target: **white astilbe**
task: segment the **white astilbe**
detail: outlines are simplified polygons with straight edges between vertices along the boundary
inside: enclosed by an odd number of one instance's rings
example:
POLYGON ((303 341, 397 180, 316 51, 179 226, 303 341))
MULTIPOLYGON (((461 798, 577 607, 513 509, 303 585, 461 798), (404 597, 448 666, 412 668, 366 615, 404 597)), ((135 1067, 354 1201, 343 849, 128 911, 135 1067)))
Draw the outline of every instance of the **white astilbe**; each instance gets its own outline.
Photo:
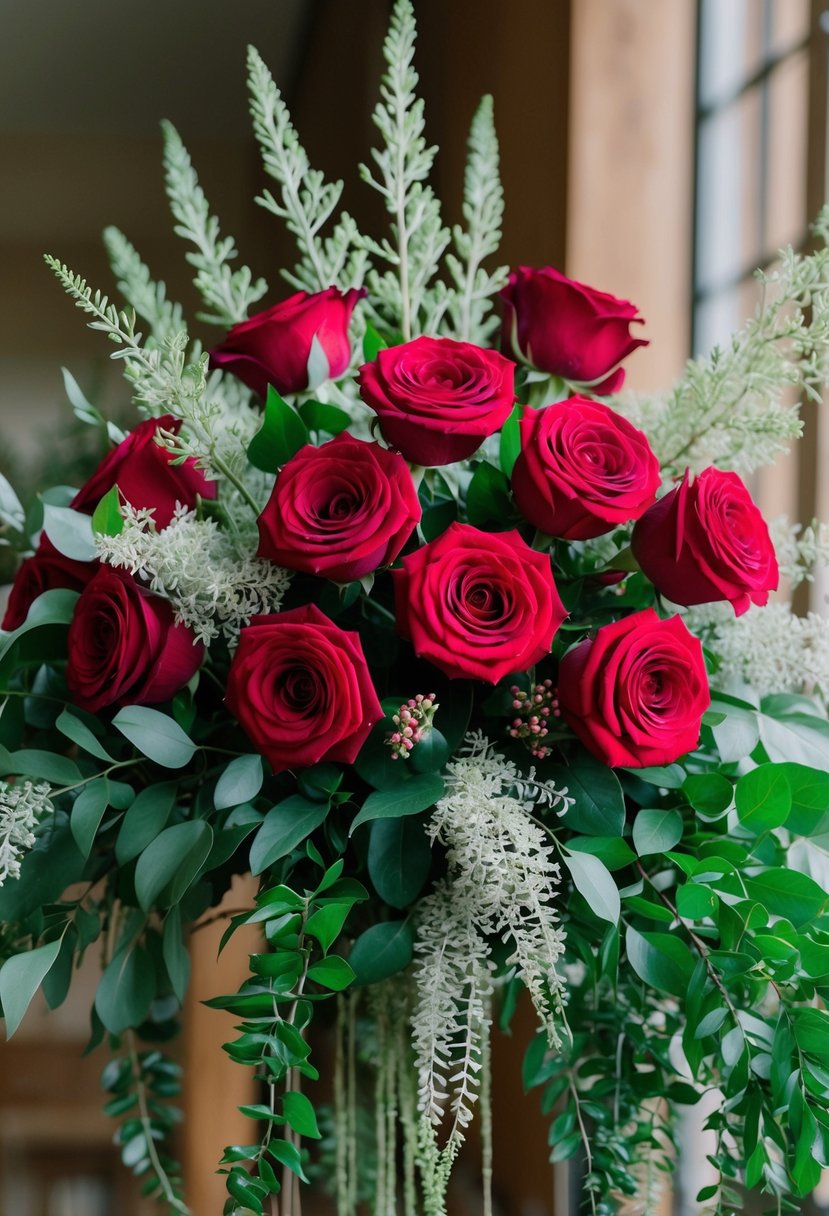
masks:
POLYGON ((33 783, 28 780, 21 780, 12 785, 0 780, 0 887, 9 878, 19 878, 22 856, 34 845, 35 839, 34 831, 41 819, 52 812, 53 808, 49 799, 50 787, 47 783, 33 783))
POLYGON ((562 981, 556 967, 564 951, 564 937, 553 902, 560 875, 544 830, 531 818, 530 807, 513 795, 516 789, 538 801, 566 805, 566 792, 536 782, 533 774, 523 779, 481 733, 472 733, 447 768, 446 792, 434 810, 427 832, 447 848, 447 879, 420 905, 414 974, 416 993, 413 1029, 418 1069, 421 1114, 434 1126, 440 1125, 448 1105, 455 1117, 449 1141, 456 1140, 470 1120, 476 1091, 482 1036, 488 1029, 485 1012, 492 985, 488 938, 500 937, 513 948, 507 960, 527 987, 552 1046, 559 1045, 558 1021, 562 1003, 562 981))
POLYGON ((123 505, 124 527, 118 536, 95 535, 97 554, 103 562, 129 571, 171 602, 177 620, 192 629, 197 639, 208 644, 222 634, 233 643, 242 627, 254 616, 278 611, 290 581, 290 573, 269 561, 253 556, 230 532, 220 529, 214 519, 198 519, 196 513, 178 504, 172 522, 161 531, 155 531, 151 511, 123 505))
POLYGON ((804 581, 813 583, 817 568, 829 567, 829 525, 813 520, 809 525, 791 524, 786 516, 781 516, 770 523, 769 528, 777 558, 781 576, 794 588, 804 581))
MULTIPOLYGON (((790 403, 803 393, 817 401, 829 379, 829 250, 823 247, 806 256, 787 248, 781 252, 778 269, 767 275, 757 272, 762 288, 757 313, 723 348, 715 348, 710 355, 690 361, 683 376, 667 398, 640 398, 624 393, 612 403, 646 432, 662 466, 669 474, 680 473, 686 466, 697 472, 711 464, 745 474, 774 461, 803 430, 796 404, 790 403)), ((829 209, 825 209, 816 226, 816 234, 825 242, 829 209)))
POLYGON ((684 618, 692 632, 702 637, 720 659, 720 667, 710 678, 712 687, 725 690, 739 683, 746 683, 760 696, 785 692, 795 693, 818 692, 825 704, 829 703, 829 620, 811 611, 803 617, 794 614, 787 603, 773 603, 763 607, 753 606, 741 616, 735 617, 729 604, 706 605, 689 610, 684 618))

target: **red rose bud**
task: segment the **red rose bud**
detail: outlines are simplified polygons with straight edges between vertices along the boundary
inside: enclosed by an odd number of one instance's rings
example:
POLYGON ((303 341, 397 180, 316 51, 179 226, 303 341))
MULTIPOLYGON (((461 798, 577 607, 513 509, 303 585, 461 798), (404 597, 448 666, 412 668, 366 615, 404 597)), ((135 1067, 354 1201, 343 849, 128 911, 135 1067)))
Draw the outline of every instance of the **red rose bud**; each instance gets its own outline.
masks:
POLYGON ((778 563, 766 523, 739 475, 710 467, 692 481, 687 471, 681 483, 650 508, 635 525, 631 545, 637 563, 663 596, 675 603, 687 606, 718 601, 730 601, 736 616, 746 611, 752 603, 764 606, 779 583, 778 563))
POLYGON ((453 678, 472 678, 495 684, 508 673, 524 671, 549 653, 553 638, 566 615, 553 579, 549 557, 529 547, 516 531, 488 534, 466 524, 453 523, 438 539, 403 558, 403 569, 394 571, 398 630, 412 641, 416 653, 453 678))
POLYGON ((702 715, 711 704, 701 643, 693 637, 678 616, 662 620, 653 609, 645 609, 600 628, 593 640, 586 640, 567 653, 560 663, 558 689, 559 704, 564 718, 590 752, 608 766, 644 767, 671 763, 698 745, 702 715))
POLYGON ((324 760, 353 763, 372 726, 384 717, 372 682, 357 632, 342 631, 313 604, 285 612, 252 618, 251 624, 241 630, 239 644, 228 674, 226 703, 260 753, 268 759, 275 773, 310 766, 324 760))
POLYGON ((597 393, 617 392, 624 381, 624 372, 619 366, 637 347, 649 344, 646 339, 632 337, 629 325, 644 323, 635 305, 570 279, 551 267, 538 268, 520 267, 510 273, 508 284, 500 293, 504 303, 502 348, 519 360, 537 369, 592 388, 597 393))
POLYGON ((143 421, 106 456, 72 501, 71 506, 78 511, 92 513, 101 499, 116 483, 124 499, 135 509, 153 509, 156 526, 161 530, 171 522, 177 502, 189 508, 195 507, 198 498, 211 499, 216 498, 217 486, 196 465, 196 460, 191 457, 178 464, 173 463, 176 458, 170 451, 156 442, 155 437, 161 429, 177 435, 181 421, 167 415, 143 421))
POLYGON ((378 415, 384 439, 411 463, 432 468, 469 458, 487 437, 499 429, 508 418, 515 401, 514 364, 496 352, 446 338, 421 337, 402 345, 379 351, 376 361, 363 365, 359 374, 360 393, 364 402, 378 415))
POLYGON ((641 515, 654 501, 661 481, 658 462, 644 434, 606 405, 577 396, 539 410, 525 409, 520 425, 522 449, 512 473, 512 492, 522 515, 544 534, 569 540, 582 540, 599 536, 641 515))
POLYGON ((324 378, 337 379, 347 370, 351 355, 349 324, 356 301, 366 294, 364 290, 350 289, 344 293, 333 286, 314 294, 300 292, 232 327, 224 340, 210 351, 210 367, 232 372, 264 401, 270 384, 281 394, 295 393, 317 386, 324 378), (327 362, 327 374, 317 375, 313 384, 309 384, 309 365, 315 338, 318 352, 327 362))
POLYGON ((87 562, 70 559, 58 552, 44 534, 34 555, 24 560, 16 573, 0 628, 7 631, 15 630, 24 623, 32 603, 45 591, 60 588, 81 591, 91 579, 98 567, 96 562, 87 562))
POLYGON ((67 683, 75 705, 94 713, 106 707, 128 704, 155 704, 168 700, 190 680, 200 665, 205 650, 185 625, 175 623, 171 606, 167 601, 143 588, 126 572, 101 566, 79 598, 68 633, 67 683))
POLYGON ((341 583, 358 579, 395 560, 422 515, 419 501, 407 463, 401 456, 378 445, 343 434, 318 448, 307 444, 281 469, 271 495, 258 521, 260 540, 258 553, 281 566, 322 576, 341 583))

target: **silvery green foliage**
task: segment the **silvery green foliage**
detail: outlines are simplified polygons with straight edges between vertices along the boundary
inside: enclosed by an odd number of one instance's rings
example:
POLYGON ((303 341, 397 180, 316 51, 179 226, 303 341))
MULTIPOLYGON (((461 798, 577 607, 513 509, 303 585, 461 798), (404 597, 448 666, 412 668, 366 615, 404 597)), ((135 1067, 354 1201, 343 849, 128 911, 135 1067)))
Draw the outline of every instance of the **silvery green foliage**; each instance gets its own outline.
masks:
POLYGON ((301 259, 293 271, 283 271, 284 276, 295 288, 313 293, 333 285, 343 289, 362 286, 368 255, 358 244, 358 230, 355 222, 347 212, 342 212, 330 237, 322 238, 321 233, 339 203, 343 187, 342 181, 327 183, 321 172, 312 168, 292 122, 286 105, 266 65, 254 47, 248 47, 248 83, 250 95, 250 110, 265 169, 281 188, 279 200, 267 189, 255 201, 284 221, 296 238, 301 259))
POLYGON ((771 463, 801 433, 803 425, 793 400, 803 394, 817 401, 829 379, 829 250, 825 246, 829 227, 829 209, 824 209, 814 229, 823 245, 811 254, 798 254, 790 247, 781 252, 779 267, 770 274, 758 273, 761 290, 757 313, 724 347, 716 347, 710 355, 689 361, 684 374, 668 397, 638 398, 624 394, 613 403, 645 431, 665 471, 673 475, 687 467, 696 472, 711 464, 745 474, 771 463))
POLYGON ((463 216, 467 227, 453 226, 453 241, 457 254, 447 253, 446 262, 456 290, 448 294, 447 310, 454 337, 484 346, 499 323, 490 315, 496 293, 507 282, 508 268, 503 266, 490 273, 483 266, 484 260, 498 252, 505 201, 499 171, 499 148, 494 122, 493 98, 488 94, 482 98, 473 120, 468 141, 468 156, 464 180, 463 216))
POLYGON ((437 149, 425 141, 424 103, 415 93, 418 77, 413 65, 416 30, 411 0, 396 0, 383 53, 388 68, 381 81, 381 98, 372 118, 383 138, 383 147, 371 150, 375 168, 360 165, 361 177, 381 194, 392 220, 393 241, 363 238, 364 247, 391 267, 387 271, 370 270, 366 280, 371 301, 382 323, 399 328, 405 341, 425 331, 436 332, 440 315, 446 306, 445 288, 430 296, 429 287, 450 237, 441 221, 440 204, 427 180, 437 149))
POLYGON ((154 281, 148 268, 133 245, 115 226, 108 226, 102 236, 109 256, 110 264, 118 282, 118 288, 126 301, 149 327, 152 338, 157 342, 162 342, 172 334, 186 329, 181 306, 167 298, 165 283, 154 281))
POLYGON ((261 278, 255 279, 247 265, 232 271, 230 264, 237 255, 234 238, 221 236, 218 219, 210 214, 208 203, 181 137, 171 123, 162 123, 164 139, 164 158, 166 187, 172 213, 176 221, 175 232, 194 245, 196 249, 187 253, 187 260, 196 268, 195 285, 210 312, 200 314, 200 319, 223 326, 233 325, 245 319, 252 304, 259 300, 267 290, 267 282, 261 278))
POLYGON ((0 781, 0 888, 7 878, 19 878, 21 858, 35 843, 35 830, 40 820, 54 813, 49 797, 51 790, 47 783, 24 780, 11 785, 4 781, 0 781))
POLYGON ((816 571, 820 568, 829 568, 829 525, 813 519, 809 525, 791 524, 787 517, 782 516, 770 523, 769 528, 782 578, 787 580, 793 588, 804 582, 814 582, 816 571))

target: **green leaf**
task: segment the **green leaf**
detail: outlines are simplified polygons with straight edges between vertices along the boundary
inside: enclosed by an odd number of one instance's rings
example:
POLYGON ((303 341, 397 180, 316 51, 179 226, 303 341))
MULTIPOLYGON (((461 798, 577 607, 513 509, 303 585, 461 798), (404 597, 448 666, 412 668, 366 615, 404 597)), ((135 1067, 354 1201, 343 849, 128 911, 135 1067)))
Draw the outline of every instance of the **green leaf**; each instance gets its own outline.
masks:
POLYGON ((593 854, 599 858, 609 870, 614 871, 625 867, 635 860, 635 854, 625 839, 618 837, 578 836, 567 841, 568 850, 593 854))
POLYGON ((757 834, 782 826, 789 816, 792 806, 791 788, 785 774, 777 764, 763 764, 740 777, 735 790, 735 803, 738 817, 743 827, 757 834))
POLYGON ((778 765, 778 770, 785 775, 791 792, 792 808, 784 826, 794 834, 804 836, 814 836, 823 834, 829 830, 829 773, 796 763, 783 763, 778 765))
POLYGON ((725 714, 723 721, 711 728, 720 757, 724 763, 732 763, 743 759, 753 751, 761 737, 757 712, 750 707, 734 706, 728 703, 713 700, 711 708, 725 714))
POLYGON ((268 811, 251 845, 250 856, 251 871, 255 875, 260 874, 276 861, 287 855, 324 822, 330 808, 328 803, 311 802, 299 795, 292 795, 275 806, 268 811))
POLYGON ((509 482, 503 473, 484 461, 476 469, 467 489, 466 504, 468 520, 474 527, 483 528, 493 524, 498 529, 503 529, 515 512, 509 493, 509 482))
POLYGON ((314 1109, 308 1098, 300 1092, 288 1091, 283 1095, 282 1107, 285 1118, 290 1127, 299 1134, 305 1137, 317 1139, 321 1138, 314 1109))
POLYGON ((0 474, 0 523, 8 526, 18 533, 23 533, 26 518, 25 511, 18 497, 11 484, 6 477, 0 474))
POLYGON ((152 785, 142 790, 128 808, 120 828, 115 848, 117 861, 122 865, 139 855, 158 835, 165 826, 175 803, 177 787, 172 781, 152 785))
POLYGON ((733 798, 733 787, 731 782, 720 773, 689 775, 684 781, 682 788, 692 807, 703 815, 709 818, 715 818, 727 810, 733 798))
POLYGON ((791 869, 776 868, 769 869, 753 878, 746 878, 745 883, 749 898, 756 900, 771 913, 790 920, 796 928, 801 928, 821 914, 829 901, 827 893, 810 878, 791 869))
POLYGON ((59 507, 44 501, 43 506, 44 517, 43 530, 58 552, 71 559, 84 562, 96 559, 97 553, 94 543, 90 516, 68 507, 59 507))
POLYGON ((273 386, 269 386, 264 409, 262 426, 250 441, 247 451, 248 459, 256 468, 269 473, 275 473, 309 441, 308 429, 296 411, 285 402, 273 386))
POLYGON ((17 639, 34 629, 50 625, 68 625, 71 621, 79 595, 77 591, 60 588, 45 591, 35 599, 30 607, 25 621, 17 630, 4 634, 0 634, 0 658, 17 639))
POLYGON ((579 751, 569 766, 561 766, 556 769, 556 787, 567 786, 569 797, 574 798, 575 802, 562 818, 563 824, 569 829, 581 834, 601 836, 622 836, 625 820, 625 808, 623 792, 618 778, 612 770, 585 751, 579 751))
POLYGON ((92 516, 92 529, 93 533, 112 537, 117 536, 124 530, 124 520, 121 510, 121 502, 120 493, 117 485, 113 485, 97 504, 92 516))
POLYGON ((109 802, 109 784, 106 777, 102 777, 84 787, 78 795, 72 807, 70 817, 70 826, 76 845, 85 859, 89 856, 98 829, 109 802))
POLYGON ((313 400, 308 400, 299 405, 298 412, 299 416, 309 430, 326 432, 332 436, 336 436, 348 428, 351 422, 350 415, 340 408, 331 404, 313 400))
POLYGON ((657 932, 641 933, 629 925, 625 937, 626 951, 630 965, 639 978, 652 987, 685 998, 694 968, 694 959, 688 947, 677 937, 667 933, 657 932))
POLYGON ((419 813, 434 805, 444 793, 444 781, 438 774, 426 773, 417 775, 390 788, 375 791, 367 797, 360 811, 352 823, 349 834, 353 834, 356 828, 366 822, 381 818, 395 818, 419 813))
POLYGON ((259 793, 264 779, 262 759, 258 754, 241 755, 231 760, 219 778, 214 793, 214 805, 217 811, 250 802, 259 793))
POLYGON ((104 971, 95 994, 95 1008, 103 1024, 111 1033, 118 1034, 129 1028, 137 1027, 145 1020, 155 993, 155 978, 153 964, 149 954, 140 946, 134 945, 118 951, 104 971))
POLYGON ((761 712, 758 716, 760 739, 770 762, 793 762, 829 772, 829 723, 812 715, 794 713, 778 719, 761 712))
POLYGON ((667 766, 654 766, 638 768, 628 768, 624 770, 639 779, 658 788, 671 789, 681 789, 685 778, 685 771, 680 765, 672 764, 667 766))
POLYGON ((146 706, 134 705, 121 709, 112 720, 112 725, 122 733, 134 746, 151 760, 163 767, 172 768, 182 768, 192 759, 196 746, 178 724, 168 715, 146 706))
POLYGON ((676 809, 644 809, 639 811, 634 822, 632 832, 634 846, 639 857, 668 852, 681 840, 683 832, 683 820, 681 812, 676 809))
POLYGON ((355 974, 352 968, 346 960, 338 956, 329 956, 314 963, 308 968, 307 977, 322 986, 336 992, 342 991, 350 985, 355 979, 355 974))
POLYGON ((268 1145, 268 1150, 275 1160, 291 1169, 303 1182, 309 1182, 303 1170, 300 1151, 295 1146, 282 1139, 271 1139, 268 1145))
POLYGON ((113 759, 87 725, 67 709, 63 709, 59 715, 55 723, 57 729, 79 747, 90 754, 101 760, 112 763, 113 759))
POLYGON ((182 1006, 189 982, 191 969, 190 956, 182 936, 182 919, 180 905, 175 905, 165 917, 162 944, 163 958, 170 982, 177 999, 182 1006))
POLYGON ((332 902, 317 909, 308 919, 305 925, 305 933, 316 939, 326 954, 341 932, 344 923, 353 905, 351 902, 332 902))
POLYGON ((575 887, 586 900, 594 914, 604 920, 617 924, 620 914, 620 898, 618 889, 609 871, 599 858, 589 853, 574 852, 563 856, 563 861, 570 873, 575 887))
POLYGON ((205 820, 192 820, 165 828, 144 850, 138 860, 135 873, 135 890, 140 906, 147 912, 155 905, 165 908, 177 903, 200 872, 212 845, 213 831, 205 820))
MULTIPOLYGON (((240 1168, 229 1173, 226 1179, 226 1186, 229 1193, 239 1204, 242 1212, 246 1214, 251 1212, 258 1216, 262 1216, 263 1206, 264 1188, 249 1176, 246 1170, 240 1168)), ((233 1211, 239 1211, 235 1207, 233 1211)), ((247 1154, 244 1159, 248 1159, 247 1154)))
POLYGON ((412 903, 423 887, 432 864, 432 850, 421 819, 406 817, 395 819, 376 819, 371 826, 367 862, 369 874, 376 891, 385 902, 395 908, 403 908, 412 903))
POLYGON ((499 442, 499 461, 501 469, 505 476, 511 478, 513 469, 521 449, 520 430, 520 422, 522 407, 518 404, 513 410, 509 417, 502 427, 499 442))
POLYGON ((365 333, 363 339, 363 354, 366 362, 373 362, 376 358, 380 350, 388 348, 388 343, 377 330, 371 322, 367 322, 365 333))
POLYGON ((11 1038, 19 1026, 36 992, 56 960, 61 949, 61 938, 21 954, 14 955, 6 960, 0 969, 0 1002, 5 1020, 7 1038, 11 1038))
POLYGON ((373 925, 356 940, 348 958, 356 976, 355 984, 362 985, 376 983, 404 969, 411 961, 413 954, 413 931, 408 921, 388 921, 373 925))
POLYGON ((693 882, 686 882, 677 889, 676 897, 679 914, 686 919, 697 920, 712 916, 716 913, 718 902, 718 896, 706 886, 693 882))
POLYGON ((43 780, 58 786, 72 786, 80 783, 82 779, 80 771, 75 763, 66 757, 45 751, 29 749, 23 749, 0 758, 0 775, 14 774, 43 780))

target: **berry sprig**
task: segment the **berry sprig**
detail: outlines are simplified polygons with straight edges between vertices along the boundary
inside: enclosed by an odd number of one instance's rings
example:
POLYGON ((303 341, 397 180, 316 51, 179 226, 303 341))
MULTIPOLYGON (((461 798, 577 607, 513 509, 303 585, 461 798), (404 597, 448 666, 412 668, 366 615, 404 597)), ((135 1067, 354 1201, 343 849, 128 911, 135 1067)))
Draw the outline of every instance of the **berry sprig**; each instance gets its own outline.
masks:
POLYGON ((530 694, 515 685, 511 687, 510 691, 513 698, 512 708, 519 712, 507 729, 510 737, 524 741, 531 755, 538 759, 543 759, 549 754, 550 748, 542 742, 549 733, 550 718, 555 719, 561 716, 556 690, 551 680, 547 679, 534 685, 530 694))
POLYGON ((422 741, 432 728, 434 715, 439 707, 435 693, 427 695, 419 694, 401 705, 399 712, 393 715, 392 719, 397 729, 387 734, 386 742, 391 748, 393 760, 400 758, 406 759, 416 744, 422 741))

